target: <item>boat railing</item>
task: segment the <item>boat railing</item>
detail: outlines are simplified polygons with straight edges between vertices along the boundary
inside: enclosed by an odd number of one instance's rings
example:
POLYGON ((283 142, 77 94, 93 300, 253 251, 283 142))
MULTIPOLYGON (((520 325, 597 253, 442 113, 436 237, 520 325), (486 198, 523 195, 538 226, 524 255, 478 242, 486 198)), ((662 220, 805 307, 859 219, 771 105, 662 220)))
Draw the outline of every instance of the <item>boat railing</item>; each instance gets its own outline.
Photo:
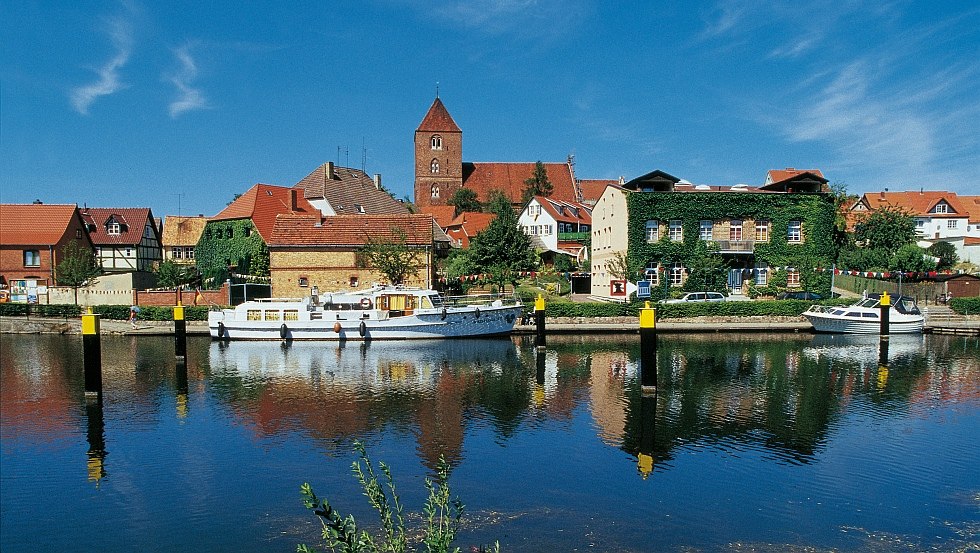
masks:
POLYGON ((495 294, 480 294, 476 295, 452 296, 447 296, 442 299, 445 306, 452 307, 475 306, 494 304, 505 306, 515 306, 522 305, 521 301, 516 295, 512 296, 502 296, 495 294))

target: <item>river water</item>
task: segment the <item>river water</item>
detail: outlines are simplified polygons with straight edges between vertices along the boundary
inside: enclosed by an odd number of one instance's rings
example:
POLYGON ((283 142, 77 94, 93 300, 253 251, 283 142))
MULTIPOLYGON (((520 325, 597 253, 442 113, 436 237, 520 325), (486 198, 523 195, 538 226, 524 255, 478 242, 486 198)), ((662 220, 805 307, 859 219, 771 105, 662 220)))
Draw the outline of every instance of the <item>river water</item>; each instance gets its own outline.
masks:
POLYGON ((372 459, 389 464, 410 525, 415 525, 440 456, 450 462, 452 490, 466 506, 465 524, 455 543, 464 550, 498 541, 504 551, 974 551, 980 547, 980 341, 973 337, 892 337, 884 357, 875 337, 662 335, 657 344, 657 394, 641 394, 640 346, 638 337, 551 337, 543 354, 523 339, 361 344, 214 343, 204 338, 189 339, 186 371, 175 364, 172 338, 103 336, 104 393, 101 403, 85 400, 81 337, 0 335, 0 548, 5 553, 33 551, 294 551, 297 543, 319 544, 320 524, 302 505, 298 488, 306 481, 341 512, 370 527, 378 523, 351 472, 355 440, 363 442, 372 459))

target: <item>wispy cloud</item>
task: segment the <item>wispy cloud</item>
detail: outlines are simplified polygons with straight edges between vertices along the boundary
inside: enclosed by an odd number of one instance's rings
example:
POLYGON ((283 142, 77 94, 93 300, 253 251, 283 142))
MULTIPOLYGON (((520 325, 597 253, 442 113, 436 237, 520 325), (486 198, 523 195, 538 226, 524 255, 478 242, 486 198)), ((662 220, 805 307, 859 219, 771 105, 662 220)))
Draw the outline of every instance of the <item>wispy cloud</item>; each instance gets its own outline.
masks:
POLYGON ((441 24, 486 36, 504 35, 542 40, 552 40, 566 35, 583 20, 591 9, 589 0, 449 0, 437 3, 404 0, 407 5, 426 17, 433 17, 441 24))
POLYGON ((115 54, 110 60, 95 70, 98 76, 98 80, 92 83, 74 88, 71 92, 70 99, 73 106, 80 114, 87 115, 90 107, 94 101, 103 96, 111 95, 128 86, 121 81, 120 70, 128 62, 132 48, 132 31, 130 23, 119 15, 108 20, 108 34, 115 49, 115 54))
POLYGON ((169 104, 169 114, 172 119, 188 111, 208 108, 208 102, 200 89, 193 86, 193 82, 198 76, 197 64, 191 54, 192 44, 188 43, 174 50, 174 54, 181 66, 172 74, 166 75, 165 79, 176 87, 179 94, 178 98, 169 104))

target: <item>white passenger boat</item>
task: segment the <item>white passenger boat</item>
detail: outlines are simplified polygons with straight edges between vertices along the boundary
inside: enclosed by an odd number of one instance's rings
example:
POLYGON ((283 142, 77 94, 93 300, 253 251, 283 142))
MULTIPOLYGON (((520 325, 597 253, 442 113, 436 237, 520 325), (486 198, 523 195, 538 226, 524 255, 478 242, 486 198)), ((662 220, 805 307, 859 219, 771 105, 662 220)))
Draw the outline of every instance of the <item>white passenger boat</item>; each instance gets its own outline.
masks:
POLYGON ((273 299, 249 301, 230 309, 209 312, 208 323, 211 338, 227 340, 391 340, 494 336, 510 333, 523 310, 522 304, 515 298, 470 297, 444 298, 435 290, 388 286, 377 286, 361 291, 319 294, 315 288, 310 296, 300 299, 273 299))
MULTIPOLYGON (((849 307, 811 306, 803 315, 813 326, 815 331, 823 333, 879 334, 881 327, 881 295, 871 293, 849 307)), ((889 312, 888 334, 901 334, 922 333, 924 325, 924 317, 917 307, 913 298, 906 296, 892 296, 889 312)))

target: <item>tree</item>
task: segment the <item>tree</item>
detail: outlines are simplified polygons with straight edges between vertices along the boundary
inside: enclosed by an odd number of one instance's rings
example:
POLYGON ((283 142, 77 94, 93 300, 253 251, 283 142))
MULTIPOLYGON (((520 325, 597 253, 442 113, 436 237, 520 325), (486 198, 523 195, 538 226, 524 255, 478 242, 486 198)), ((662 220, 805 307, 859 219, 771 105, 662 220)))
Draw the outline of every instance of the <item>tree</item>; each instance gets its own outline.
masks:
POLYGON ((524 233, 507 197, 497 191, 492 195, 487 207, 497 216, 486 228, 471 240, 469 257, 475 267, 492 275, 492 280, 500 284, 502 289, 506 283, 516 284, 519 272, 534 270, 537 266, 537 256, 531 243, 530 237, 524 233))
POLYGON ((535 165, 533 176, 524 181, 525 187, 522 196, 522 204, 526 204, 529 200, 535 196, 550 196, 553 190, 553 186, 548 179, 546 169, 541 161, 537 161, 535 165))
POLYGON ((398 227, 391 227, 394 238, 382 237, 371 237, 361 251, 368 265, 373 268, 387 279, 389 283, 397 285, 402 284, 409 277, 417 276, 424 265, 424 252, 408 245, 406 232, 398 227))
POLYGON ((706 291, 725 292, 727 288, 727 266, 716 245, 709 246, 705 241, 698 241, 690 261, 690 272, 682 288, 686 291, 706 291))
POLYGON ((479 202, 477 194, 474 190, 467 188, 460 188, 454 192, 452 196, 446 203, 455 207, 455 215, 457 216, 464 212, 477 212, 482 211, 483 205, 479 202))
POLYGON ((196 271, 194 268, 185 266, 171 260, 167 260, 159 264, 155 271, 157 279, 157 284, 162 287, 176 288, 193 281, 196 277, 196 271))
POLYGON ((889 263, 889 270, 893 272, 918 272, 935 270, 937 264, 927 257, 924 249, 914 244, 906 244, 900 248, 892 257, 889 263))
POLYGON ((888 251, 889 255, 893 255, 903 246, 914 243, 916 239, 916 225, 914 217, 904 209, 887 206, 874 211, 856 224, 855 232, 856 241, 864 243, 864 247, 888 251))
POLYGON ((940 241, 929 246, 926 251, 929 255, 940 258, 937 264, 937 270, 947 270, 952 268, 959 260, 955 246, 948 242, 940 241))
POLYGON ((72 287, 74 292, 74 303, 78 305, 78 287, 90 285, 93 278, 102 274, 102 270, 98 263, 92 250, 81 245, 78 240, 71 240, 65 247, 63 251, 63 259, 55 268, 57 284, 72 287))

